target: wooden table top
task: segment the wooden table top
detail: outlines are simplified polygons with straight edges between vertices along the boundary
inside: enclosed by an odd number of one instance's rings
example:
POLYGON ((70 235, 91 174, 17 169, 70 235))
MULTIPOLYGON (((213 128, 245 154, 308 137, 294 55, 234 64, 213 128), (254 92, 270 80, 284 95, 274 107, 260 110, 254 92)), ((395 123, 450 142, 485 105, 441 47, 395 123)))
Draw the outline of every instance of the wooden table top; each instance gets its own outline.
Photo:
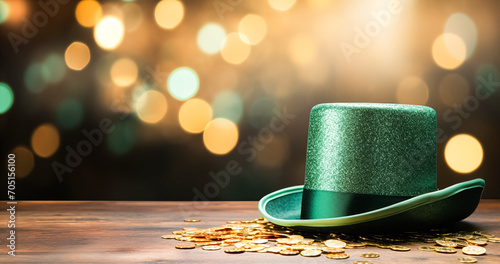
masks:
MULTIPOLYGON (((184 227, 208 228, 223 225, 229 220, 250 220, 260 217, 257 207, 257 202, 208 202, 194 208, 192 202, 137 202, 115 201, 29 201, 19 202, 16 206, 16 256, 7 255, 8 248, 4 245, 9 231, 6 224, 9 216, 6 212, 7 205, 4 200, 0 219, 1 233, 0 262, 48 262, 53 263, 86 262, 110 262, 117 263, 140 262, 175 263, 194 263, 198 262, 211 263, 320 263, 324 262, 335 263, 353 263, 358 260, 369 260, 373 263, 458 263, 457 258, 465 256, 460 252, 452 254, 419 251, 416 246, 411 246, 411 251, 401 252, 371 247, 364 249, 350 249, 346 251, 352 256, 344 260, 336 260, 328 259, 324 256, 309 258, 298 256, 284 256, 268 253, 247 253, 232 255, 219 251, 204 251, 199 248, 188 250, 180 250, 173 248, 179 241, 168 239, 161 239, 161 235, 168 234, 175 230, 180 230, 184 227), (380 253, 380 258, 372 259, 364 259, 358 255, 367 252, 380 253), (182 222, 187 218, 198 218, 203 221, 196 223, 182 222)), ((476 212, 464 221, 457 226, 487 232, 500 237, 500 200, 482 200, 476 212)), ((488 243, 486 255, 476 257, 479 263, 500 263, 500 243, 488 243)))

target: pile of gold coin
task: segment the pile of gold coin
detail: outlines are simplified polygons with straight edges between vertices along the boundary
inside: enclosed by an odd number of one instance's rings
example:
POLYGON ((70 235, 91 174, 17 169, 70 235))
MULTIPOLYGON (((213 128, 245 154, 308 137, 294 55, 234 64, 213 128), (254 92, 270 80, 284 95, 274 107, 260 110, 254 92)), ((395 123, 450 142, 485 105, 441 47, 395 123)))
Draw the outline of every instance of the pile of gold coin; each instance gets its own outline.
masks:
MULTIPOLYGON (((457 258, 457 262, 468 263, 476 263, 477 259, 470 256, 476 256, 486 254, 485 246, 488 242, 499 243, 500 239, 490 234, 480 231, 468 231, 452 232, 440 229, 433 229, 426 232, 407 232, 398 234, 370 235, 353 235, 338 233, 315 233, 299 231, 286 227, 275 225, 263 218, 246 221, 229 221, 223 226, 204 229, 189 227, 171 233, 161 237, 165 239, 173 239, 187 243, 176 245, 175 248, 184 250, 198 248, 208 251, 223 251, 228 254, 239 254, 247 252, 266 253, 273 253, 288 256, 319 257, 323 255, 330 259, 346 259, 350 257, 346 249, 365 249, 359 256, 369 259, 374 259, 382 257, 379 253, 374 253, 367 250, 368 247, 387 249, 395 251, 411 251, 410 246, 419 246, 418 250, 448 254, 454 254, 460 250, 465 256, 457 258)), ((199 222, 199 219, 186 219, 185 222, 199 222)), ((356 263, 372 263, 367 261, 356 261, 356 263)))

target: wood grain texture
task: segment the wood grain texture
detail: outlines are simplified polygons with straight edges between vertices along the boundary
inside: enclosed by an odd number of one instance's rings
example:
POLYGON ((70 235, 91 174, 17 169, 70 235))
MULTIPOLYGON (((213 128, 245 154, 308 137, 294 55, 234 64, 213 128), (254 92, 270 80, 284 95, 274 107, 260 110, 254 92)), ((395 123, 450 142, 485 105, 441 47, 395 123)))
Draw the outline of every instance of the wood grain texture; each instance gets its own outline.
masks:
MULTIPOLYGON (((188 202, 135 202, 113 201, 31 201, 19 202, 16 209, 16 257, 8 256, 5 244, 8 230, 6 226, 8 219, 6 212, 6 204, 4 200, 0 217, 1 230, 0 234, 1 250, 0 262, 43 262, 41 263, 98 262, 127 263, 131 262, 178 263, 331 263, 352 263, 357 260, 366 260, 358 255, 368 252, 380 253, 381 257, 369 260, 376 263, 459 263, 456 259, 463 256, 461 252, 454 254, 443 254, 419 251, 415 245, 409 252, 398 252, 379 248, 351 249, 347 251, 352 257, 345 260, 331 260, 324 256, 309 258, 298 256, 282 256, 269 253, 248 253, 234 255, 226 254, 221 251, 207 252, 198 248, 190 250, 180 250, 173 248, 179 241, 161 239, 161 235, 167 234, 185 227, 195 227, 204 228, 222 225, 229 220, 248 220, 260 217, 257 207, 257 202, 210 202, 199 204, 188 202), (193 223, 182 222, 186 218, 200 218, 203 222, 193 223)), ((474 214, 454 227, 463 230, 481 230, 500 236, 500 200, 483 200, 474 214)), ((487 255, 477 257, 479 263, 500 263, 500 243, 490 243, 486 246, 487 255)))

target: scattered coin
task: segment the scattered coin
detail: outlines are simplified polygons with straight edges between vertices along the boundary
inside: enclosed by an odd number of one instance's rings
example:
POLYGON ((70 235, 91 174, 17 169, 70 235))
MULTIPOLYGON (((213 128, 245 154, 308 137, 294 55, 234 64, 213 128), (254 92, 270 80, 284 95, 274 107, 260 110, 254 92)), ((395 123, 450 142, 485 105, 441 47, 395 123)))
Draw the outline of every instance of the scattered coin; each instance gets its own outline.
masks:
POLYGON ((391 248, 389 249, 396 251, 409 251, 412 249, 409 247, 398 245, 393 245, 389 247, 391 248))
POLYGON ((490 237, 489 239, 488 237, 488 242, 496 243, 500 243, 500 238, 496 237, 490 237))
POLYGON ((256 239, 251 241, 253 242, 251 243, 260 244, 264 244, 268 242, 268 240, 266 239, 256 239))
POLYGON ((264 246, 260 246, 260 245, 258 246, 251 247, 249 248, 245 248, 245 251, 248 252, 256 252, 266 249, 266 247, 264 246))
POLYGON ((366 258, 376 258, 380 257, 380 255, 376 253, 363 253, 365 254, 361 254, 360 256, 366 258))
POLYGON ((184 222, 199 222, 202 220, 198 219, 184 219, 184 222))
POLYGON ((161 236, 161 238, 166 239, 174 239, 182 236, 178 235, 175 235, 173 234, 171 235, 165 235, 161 236))
POLYGON ((461 249, 464 254, 471 255, 482 255, 486 253, 486 249, 484 247, 476 246, 468 246, 461 249))
POLYGON ((305 257, 313 257, 320 256, 322 254, 322 250, 318 249, 306 249, 308 250, 304 250, 300 252, 301 255, 305 257))
POLYGON ((180 249, 191 249, 195 248, 195 244, 179 244, 181 245, 176 245, 175 248, 180 249))
POLYGON ((208 246, 203 246, 202 249, 204 250, 211 251, 220 250, 221 248, 220 246, 214 245, 206 245, 208 246))
POLYGON ((435 247, 435 251, 441 253, 456 253, 457 251, 457 250, 453 248, 443 247, 435 247))
POLYGON ((355 261, 354 264, 374 264, 372 262, 368 261, 355 261))
POLYGON ((467 242, 470 245, 474 245, 479 246, 486 245, 488 240, 486 239, 487 240, 481 239, 468 239, 467 242))
POLYGON ((297 255, 301 252, 294 250, 292 250, 284 249, 279 252, 282 255, 297 255))
POLYGON ((322 248, 322 251, 327 254, 333 254, 340 253, 344 253, 345 251, 344 249, 338 248, 324 247, 326 248, 322 248))
POLYGON ((464 257, 460 258, 457 258, 458 261, 462 263, 476 263, 477 261, 477 259, 472 257, 464 257))
POLYGON ((420 246, 418 249, 422 251, 433 251, 433 252, 435 251, 435 247, 433 246, 420 246))
POLYGON ((444 247, 448 247, 453 248, 457 247, 457 243, 454 242, 450 240, 436 240, 436 243, 441 246, 444 247))
POLYGON ((326 257, 330 259, 345 259, 349 258, 349 255, 346 253, 337 253, 333 254, 327 254, 326 257))
POLYGON ((342 241, 338 240, 331 239, 324 242, 324 243, 327 247, 338 248, 344 248, 346 245, 346 243, 342 241))
POLYGON ((233 254, 244 253, 245 251, 246 250, 242 248, 238 248, 234 247, 232 248, 228 248, 223 251, 226 253, 233 254))

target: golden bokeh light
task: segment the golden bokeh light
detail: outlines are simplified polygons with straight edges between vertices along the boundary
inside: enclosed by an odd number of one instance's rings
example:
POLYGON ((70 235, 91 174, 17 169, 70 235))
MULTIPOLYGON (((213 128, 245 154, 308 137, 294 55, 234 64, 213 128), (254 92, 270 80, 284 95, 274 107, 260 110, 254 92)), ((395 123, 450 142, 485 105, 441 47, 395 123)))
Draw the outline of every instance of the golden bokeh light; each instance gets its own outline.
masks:
POLYGON ((466 15, 462 13, 456 13, 449 17, 445 25, 444 32, 454 34, 460 37, 464 41, 467 50, 466 55, 467 59, 472 54, 475 48, 477 40, 477 29, 474 22, 466 15))
POLYGON ((285 11, 289 9, 295 4, 296 0, 268 0, 269 3, 271 7, 279 11, 285 11))
POLYGON ((9 10, 7 20, 5 21, 9 22, 18 23, 23 21, 23 19, 26 19, 28 15, 29 9, 29 3, 28 1, 16 0, 13 0, 9 1, 5 1, 8 5, 9 10))
POLYGON ((234 64, 239 64, 246 60, 250 53, 251 49, 250 45, 242 41, 238 33, 233 32, 228 35, 227 36, 224 42, 223 49, 222 47, 221 54, 223 59, 229 63, 234 64))
POLYGON ((288 140, 282 137, 275 136, 274 138, 270 139, 270 142, 266 146, 266 147, 261 150, 257 153, 256 160, 259 164, 266 167, 275 168, 282 166, 288 157, 289 151, 289 147, 288 140))
POLYGON ((416 76, 409 76, 402 80, 398 86, 397 91, 397 97, 398 103, 404 104, 419 105, 426 105, 429 95, 429 89, 426 83, 420 78, 416 76))
POLYGON ((453 34, 445 33, 436 38, 433 44, 432 49, 432 56, 434 60, 437 65, 444 69, 451 70, 456 68, 460 66, 466 59, 467 51, 464 41, 459 37, 453 34))
POLYGON ((469 84, 460 74, 456 73, 450 73, 444 77, 441 81, 439 88, 439 92, 441 100, 447 105, 451 107, 457 105, 462 104, 467 97, 469 93, 469 84))
POLYGON ((111 68, 110 73, 111 79, 116 86, 124 87, 128 86, 132 84, 137 80, 138 74, 138 68, 134 61, 125 57, 114 62, 111 68))
POLYGON ((288 47, 289 55, 292 61, 298 65, 302 65, 303 66, 311 64, 316 58, 318 53, 316 44, 312 38, 304 35, 297 35, 292 38, 288 47))
POLYGON ((115 17, 110 16, 104 18, 99 21, 97 25, 94 29, 94 37, 97 44, 102 48, 106 50, 110 50, 114 49, 119 45, 120 45, 123 39, 124 35, 124 27, 122 21, 115 17))
POLYGON ((16 178, 23 178, 27 176, 33 170, 35 162, 33 153, 26 147, 24 146, 19 146, 15 148, 9 153, 11 153, 15 155, 16 163, 16 178))
POLYGON ((76 8, 75 13, 76 18, 79 24, 84 27, 94 27, 101 18, 102 14, 102 9, 100 3, 96 1, 92 0, 84 0, 79 2, 76 8))
POLYGON ((179 111, 179 122, 182 128, 186 131, 190 133, 201 133, 212 118, 212 109, 210 105, 204 100, 195 98, 187 101, 182 105, 179 111))
POLYGON ((205 128, 203 135, 203 139, 205 147, 211 152, 218 155, 223 155, 228 153, 235 147, 238 140, 238 129, 236 125, 228 119, 220 118, 216 118, 209 123, 205 128))
POLYGON ((135 103, 135 108, 137 115, 143 122, 152 124, 157 123, 165 117, 167 110, 167 102, 165 96, 161 93, 155 90, 149 90, 144 92, 143 92, 135 103))
POLYGON ((172 29, 176 27, 182 20, 184 16, 184 8, 183 4, 179 1, 175 0, 162 0, 157 4, 155 8, 154 15, 156 21, 159 26, 166 29, 172 29))
POLYGON ((66 64, 70 69, 74 70, 79 71, 86 67, 89 62, 91 57, 90 52, 90 51, 87 45, 81 42, 73 42, 73 43, 69 45, 65 52, 65 60, 66 64))
POLYGON ((238 29, 241 39, 248 44, 255 45, 259 43, 265 36, 267 32, 267 28, 265 20, 261 17, 253 14, 249 14, 240 21, 238 29))
POLYGON ((455 171, 459 173, 469 173, 474 171, 481 165, 483 158, 483 150, 480 142, 474 137, 470 135, 466 134, 460 134, 451 138, 446 145, 445 150, 445 159, 449 167, 455 171))
POLYGON ((60 142, 60 138, 59 133, 55 126, 51 124, 42 124, 34 130, 31 139, 31 145, 33 150, 35 154, 41 157, 46 158, 51 156, 55 153, 59 146, 60 142))

